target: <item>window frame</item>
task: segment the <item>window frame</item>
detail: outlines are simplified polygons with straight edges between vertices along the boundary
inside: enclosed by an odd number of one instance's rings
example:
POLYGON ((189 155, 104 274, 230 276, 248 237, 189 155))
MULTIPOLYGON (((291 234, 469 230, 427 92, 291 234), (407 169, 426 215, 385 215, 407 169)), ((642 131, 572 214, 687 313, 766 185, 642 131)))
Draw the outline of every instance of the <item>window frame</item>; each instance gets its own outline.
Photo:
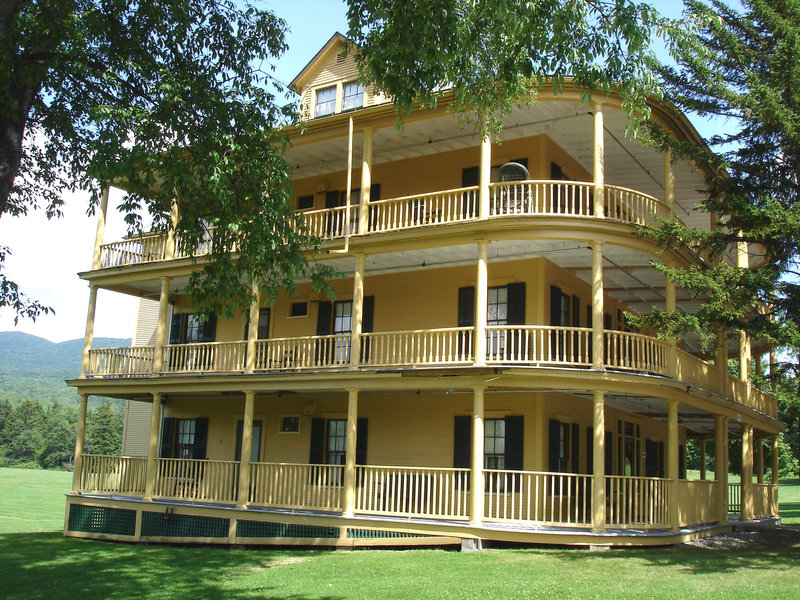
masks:
POLYGON ((364 106, 365 94, 365 90, 364 85, 356 80, 342 83, 342 95, 341 112, 355 110, 364 106), (351 106, 347 105, 348 100, 353 98, 360 98, 360 102, 351 106), (355 86, 357 92, 354 94, 348 94, 348 88, 355 86))
POLYGON ((336 110, 337 86, 335 85, 314 89, 314 118, 318 118, 335 114, 336 110), (320 101, 321 94, 326 93, 332 91, 332 98, 320 101), (320 106, 326 106, 325 112, 320 111, 320 106), (326 109, 329 104, 330 106, 330 110, 326 109))

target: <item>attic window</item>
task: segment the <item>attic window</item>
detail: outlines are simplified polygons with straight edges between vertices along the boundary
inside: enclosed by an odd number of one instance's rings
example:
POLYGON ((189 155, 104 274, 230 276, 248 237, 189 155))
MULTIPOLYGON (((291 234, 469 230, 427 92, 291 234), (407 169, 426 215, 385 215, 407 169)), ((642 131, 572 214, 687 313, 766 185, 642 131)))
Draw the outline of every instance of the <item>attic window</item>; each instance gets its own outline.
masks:
POLYGON ((336 86, 332 86, 320 89, 316 91, 315 112, 315 117, 318 117, 333 114, 335 110, 336 98, 336 86))
POLYGON ((359 108, 363 106, 364 89, 363 84, 356 82, 348 82, 343 85, 343 97, 342 110, 344 111, 359 108))

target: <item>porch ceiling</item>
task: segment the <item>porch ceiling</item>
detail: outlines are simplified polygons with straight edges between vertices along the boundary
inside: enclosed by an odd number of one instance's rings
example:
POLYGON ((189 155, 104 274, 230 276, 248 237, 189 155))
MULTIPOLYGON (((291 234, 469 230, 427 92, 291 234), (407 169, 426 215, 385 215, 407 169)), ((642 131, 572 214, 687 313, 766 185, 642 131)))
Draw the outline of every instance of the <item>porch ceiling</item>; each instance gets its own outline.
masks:
MULTIPOLYGON (((593 126, 591 106, 573 101, 542 100, 536 104, 516 110, 502 119, 504 126, 502 140, 511 140, 545 133, 591 173, 592 167, 593 126)), ((373 165, 467 148, 475 148, 475 165, 479 160, 479 138, 473 123, 462 127, 456 115, 447 114, 430 118, 407 121, 399 132, 393 127, 378 128, 374 134, 373 165)), ((626 118, 624 111, 607 106, 604 111, 605 131, 605 179, 607 183, 631 188, 664 200, 664 154, 625 136, 626 118)), ((293 178, 304 178, 347 169, 347 136, 343 135, 315 143, 301 144, 287 149, 286 159, 294 169, 293 178)), ((694 209, 703 196, 697 191, 704 187, 701 175, 688 163, 676 163, 674 167, 677 216, 689 226, 708 228, 709 216, 694 209)), ((363 146, 363 133, 356 131, 354 138, 354 169, 358 168, 363 146)))

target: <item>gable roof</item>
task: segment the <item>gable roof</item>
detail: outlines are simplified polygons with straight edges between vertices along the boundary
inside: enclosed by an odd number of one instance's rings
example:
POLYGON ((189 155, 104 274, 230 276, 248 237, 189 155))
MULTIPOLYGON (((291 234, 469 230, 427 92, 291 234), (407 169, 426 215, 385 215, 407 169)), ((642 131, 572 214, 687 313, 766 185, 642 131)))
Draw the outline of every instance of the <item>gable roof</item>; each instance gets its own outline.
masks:
POLYGON ((316 54, 300 72, 289 84, 290 88, 297 92, 301 91, 304 85, 317 69, 319 65, 329 58, 331 54, 340 52, 341 45, 349 40, 340 32, 336 32, 316 54))

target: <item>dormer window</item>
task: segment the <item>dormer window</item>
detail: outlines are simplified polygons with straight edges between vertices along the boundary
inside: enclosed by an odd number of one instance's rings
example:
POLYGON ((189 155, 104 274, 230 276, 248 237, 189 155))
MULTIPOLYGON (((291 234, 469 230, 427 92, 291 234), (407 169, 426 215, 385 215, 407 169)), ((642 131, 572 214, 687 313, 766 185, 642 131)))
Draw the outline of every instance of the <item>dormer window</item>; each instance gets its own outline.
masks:
POLYGON ((362 107, 364 99, 364 89, 363 84, 356 82, 343 83, 343 97, 342 110, 345 111, 362 107))
POLYGON ((315 110, 315 117, 325 116, 335 113, 336 95, 336 86, 331 86, 329 87, 320 89, 316 91, 315 110))

